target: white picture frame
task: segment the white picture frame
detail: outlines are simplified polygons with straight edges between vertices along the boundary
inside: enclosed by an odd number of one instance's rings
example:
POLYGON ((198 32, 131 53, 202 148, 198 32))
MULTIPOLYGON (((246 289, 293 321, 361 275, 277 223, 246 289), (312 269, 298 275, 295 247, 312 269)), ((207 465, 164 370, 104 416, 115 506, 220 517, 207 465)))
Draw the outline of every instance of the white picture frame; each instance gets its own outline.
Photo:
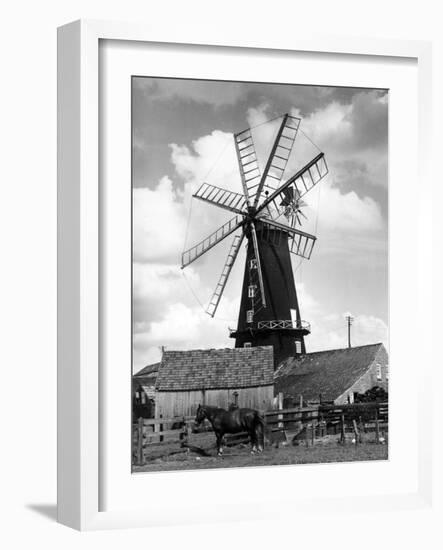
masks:
MULTIPOLYGON (((117 507, 103 510, 100 485, 109 481, 102 470, 103 431, 102 426, 104 409, 100 402, 105 398, 101 384, 100 339, 101 325, 100 306, 103 296, 100 284, 101 269, 100 212, 102 207, 100 189, 99 94, 100 40, 124 41, 129 45, 142 42, 155 45, 193 45, 210 56, 210 47, 229 48, 230 56, 247 49, 273 52, 282 56, 290 52, 302 52, 314 55, 389 57, 393 63, 408 58, 417 63, 418 101, 418 130, 419 184, 430 193, 430 145, 431 111, 430 107, 431 47, 427 42, 402 41, 339 37, 325 37, 298 33, 296 38, 271 31, 263 38, 255 37, 252 29, 240 37, 229 35, 226 30, 206 35, 203 28, 199 35, 188 36, 185 29, 165 31, 148 26, 116 22, 78 21, 60 28, 58 34, 58 220, 58 293, 58 521, 81 530, 144 526, 205 521, 263 518, 268 492, 256 499, 247 512, 235 506, 221 517, 198 502, 188 508, 179 504, 167 514, 168 503, 136 507, 127 494, 117 507)), ((425 405, 424 382, 417 385, 418 467, 415 489, 382 495, 349 495, 336 499, 319 495, 300 501, 290 495, 284 497, 288 509, 319 510, 323 504, 344 512, 353 508, 357 502, 362 509, 377 505, 378 510, 430 507, 432 490, 431 439, 427 422, 423 422, 425 405)), ((416 302, 417 312, 422 318, 431 317, 426 285, 432 250, 424 239, 416 254, 423 268, 418 274, 416 302)), ((250 470, 246 473, 235 471, 225 473, 201 472, 198 479, 194 473, 180 474, 183 483, 200 484, 209 477, 226 482, 227 475, 238 481, 240 475, 252 481, 259 473, 250 470)), ((423 351, 422 374, 429 385, 432 361, 430 347, 423 351)), ((169 479, 178 482, 178 475, 151 474, 153 485, 169 487, 169 479)), ((424 205, 421 203, 418 229, 421 236, 431 231, 429 218, 424 215, 424 205)), ((333 466, 323 466, 323 477, 332 471, 333 466)), ((274 493, 273 502, 283 498, 274 493)), ((248 501, 240 496, 240 504, 248 501)))

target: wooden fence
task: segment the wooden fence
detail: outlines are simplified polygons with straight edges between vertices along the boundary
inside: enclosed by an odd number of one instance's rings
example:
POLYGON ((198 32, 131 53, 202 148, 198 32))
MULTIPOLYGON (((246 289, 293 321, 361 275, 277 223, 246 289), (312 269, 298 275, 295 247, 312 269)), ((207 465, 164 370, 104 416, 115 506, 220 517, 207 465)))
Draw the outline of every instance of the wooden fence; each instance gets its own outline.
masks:
POLYGON ((360 403, 358 404, 336 405, 329 405, 321 404, 309 406, 267 411, 264 414, 269 432, 281 432, 290 433, 295 441, 304 439, 307 445, 314 444, 316 438, 323 437, 329 434, 340 434, 340 443, 346 444, 346 432, 352 432, 355 445, 361 443, 363 433, 375 432, 373 440, 377 443, 384 442, 388 427, 388 403, 360 403))
MULTIPOLYGON (((287 441, 289 435, 295 444, 302 442, 307 446, 315 444, 316 439, 332 434, 340 434, 339 440, 344 446, 347 442, 346 434, 351 433, 353 443, 359 445, 362 441, 362 434, 373 434, 372 438, 375 443, 384 442, 388 431, 388 403, 358 403, 343 405, 323 404, 265 411, 263 414, 265 422, 265 439, 268 444, 277 444, 287 441)), ((196 433, 194 423, 194 416, 151 419, 139 418, 133 426, 133 440, 134 462, 140 465, 145 464, 146 454, 150 453, 152 458, 181 452, 198 444, 213 446, 214 440, 209 422, 205 421, 196 433)), ((226 436, 226 446, 247 442, 247 434, 242 433, 226 436)))

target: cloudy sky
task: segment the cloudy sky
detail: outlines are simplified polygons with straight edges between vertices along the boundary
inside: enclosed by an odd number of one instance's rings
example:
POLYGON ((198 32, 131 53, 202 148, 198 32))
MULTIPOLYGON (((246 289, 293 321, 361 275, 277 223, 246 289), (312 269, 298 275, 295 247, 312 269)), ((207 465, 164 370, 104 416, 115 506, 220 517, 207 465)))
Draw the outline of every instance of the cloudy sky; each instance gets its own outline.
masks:
POLYGON ((232 134, 252 126, 260 165, 264 163, 279 121, 272 123, 264 122, 287 112, 302 119, 298 135, 285 178, 316 155, 319 148, 325 153, 330 172, 306 197, 306 221, 302 228, 318 237, 310 261, 292 257, 302 318, 311 323, 312 333, 306 339, 307 351, 345 347, 347 343, 346 315, 349 311, 355 319, 352 331, 353 345, 381 342, 387 344, 388 302, 387 224, 388 202, 388 95, 386 91, 362 89, 133 77, 133 371, 160 359, 160 345, 172 349, 184 349, 232 346, 234 341, 228 337, 228 327, 236 328, 241 287, 244 250, 240 252, 215 318, 209 317, 204 311, 220 275, 230 242, 229 238, 182 271, 180 267, 181 253, 216 229, 230 217, 230 213, 190 198, 203 181, 241 192, 241 186, 232 134))

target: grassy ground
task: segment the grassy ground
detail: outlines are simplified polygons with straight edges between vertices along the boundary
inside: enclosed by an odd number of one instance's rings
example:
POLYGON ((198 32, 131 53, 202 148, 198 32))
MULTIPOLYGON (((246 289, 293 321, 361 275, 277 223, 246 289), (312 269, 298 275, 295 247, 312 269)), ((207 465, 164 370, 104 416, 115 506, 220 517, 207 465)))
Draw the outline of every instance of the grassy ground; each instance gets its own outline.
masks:
POLYGON ((336 439, 329 438, 323 441, 316 441, 315 445, 306 447, 304 443, 297 446, 291 444, 277 448, 268 446, 262 454, 250 455, 250 446, 242 445, 224 449, 223 457, 217 457, 215 448, 210 450, 211 456, 207 457, 199 456, 193 452, 182 452, 174 454, 159 456, 154 452, 147 456, 148 462, 143 466, 133 466, 133 472, 141 472, 178 470, 187 470, 252 466, 284 465, 295 464, 340 462, 377 460, 386 460, 388 456, 388 446, 384 444, 378 444, 368 441, 358 445, 352 444, 350 440, 345 446, 338 444, 336 439))

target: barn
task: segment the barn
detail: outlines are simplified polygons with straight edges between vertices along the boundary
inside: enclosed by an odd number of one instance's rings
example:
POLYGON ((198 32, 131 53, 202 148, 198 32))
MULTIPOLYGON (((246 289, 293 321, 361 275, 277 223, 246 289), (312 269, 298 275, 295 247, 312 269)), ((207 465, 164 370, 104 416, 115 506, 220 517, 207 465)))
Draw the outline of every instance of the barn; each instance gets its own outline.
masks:
POLYGON ((388 354, 382 342, 376 344, 310 353, 294 357, 290 357, 281 363, 275 373, 275 392, 283 392, 285 404, 290 406, 298 404, 301 396, 305 402, 310 401, 328 401, 337 404, 352 403, 356 394, 362 394, 376 386, 388 391, 388 354))
POLYGON ((231 404, 263 410, 271 408, 274 394, 274 385, 273 348, 269 346, 261 347, 214 349, 203 349, 183 351, 164 351, 158 372, 155 389, 155 418, 164 417, 189 416, 194 415, 199 404, 203 404, 221 407, 227 409, 231 404))

